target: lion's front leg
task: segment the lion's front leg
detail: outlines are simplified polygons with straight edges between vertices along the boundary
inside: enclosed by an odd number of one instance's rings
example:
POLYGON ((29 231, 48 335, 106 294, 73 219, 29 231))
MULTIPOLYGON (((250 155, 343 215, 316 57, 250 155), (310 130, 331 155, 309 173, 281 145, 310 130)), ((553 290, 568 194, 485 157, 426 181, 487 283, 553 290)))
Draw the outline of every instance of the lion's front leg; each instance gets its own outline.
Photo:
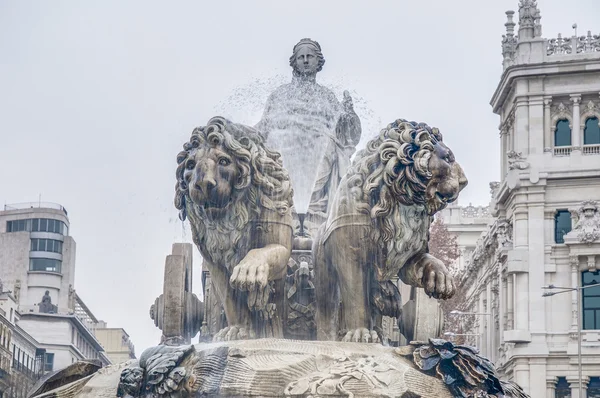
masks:
POLYGON ((250 250, 247 254, 233 270, 230 280, 231 286, 235 289, 248 292, 248 308, 255 310, 264 309, 268 302, 270 290, 269 282, 283 278, 289 256, 289 249, 282 245, 272 244, 262 248, 250 250))
POLYGON ((400 279, 405 283, 411 286, 424 288, 425 292, 431 297, 438 299, 449 299, 454 295, 455 291, 454 281, 443 262, 435 257, 427 253, 423 253, 404 265, 399 274, 400 279))

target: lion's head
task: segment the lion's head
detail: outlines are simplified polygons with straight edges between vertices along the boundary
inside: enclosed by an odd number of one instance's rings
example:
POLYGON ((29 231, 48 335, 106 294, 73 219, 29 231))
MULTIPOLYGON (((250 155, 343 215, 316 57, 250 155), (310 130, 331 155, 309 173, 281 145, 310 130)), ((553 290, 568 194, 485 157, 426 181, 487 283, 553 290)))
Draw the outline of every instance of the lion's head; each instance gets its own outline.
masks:
POLYGON ((432 215, 446 207, 448 203, 455 201, 459 193, 467 184, 467 179, 461 167, 455 160, 451 150, 443 143, 441 134, 437 128, 433 128, 423 123, 410 122, 400 118, 382 130, 377 138, 370 141, 365 149, 358 154, 352 166, 354 175, 360 176, 364 194, 368 196, 369 210, 373 218, 383 222, 384 235, 389 236, 394 227, 385 225, 393 221, 386 219, 398 202, 405 205, 424 205, 428 213, 432 215))
POLYGON ((197 128, 193 131, 190 141, 184 144, 184 150, 177 155, 178 166, 176 173, 177 179, 175 205, 180 211, 180 217, 183 221, 188 216, 202 222, 218 222, 225 219, 235 220, 235 227, 240 228, 251 219, 259 216, 263 208, 284 214, 292 207, 292 192, 287 171, 283 168, 279 153, 265 149, 259 132, 250 127, 233 123, 221 117, 215 117, 209 120, 207 126, 197 128))

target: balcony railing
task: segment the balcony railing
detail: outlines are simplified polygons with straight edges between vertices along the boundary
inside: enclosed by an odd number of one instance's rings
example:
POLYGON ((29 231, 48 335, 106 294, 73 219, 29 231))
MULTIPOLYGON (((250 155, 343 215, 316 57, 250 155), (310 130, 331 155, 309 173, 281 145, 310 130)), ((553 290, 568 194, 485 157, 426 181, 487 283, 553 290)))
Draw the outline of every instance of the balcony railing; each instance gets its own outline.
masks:
POLYGON ((586 155, 596 154, 600 154, 600 144, 592 144, 590 145, 583 145, 583 154, 586 155))
POLYGON ((572 150, 572 147, 570 146, 556 146, 558 147, 554 147, 554 156, 569 156, 572 150))
POLYGON ((56 203, 48 202, 27 202, 23 203, 8 204, 4 205, 4 211, 13 210, 21 210, 31 208, 47 208, 51 209, 60 210, 64 212, 64 214, 68 216, 67 210, 61 205, 56 203))

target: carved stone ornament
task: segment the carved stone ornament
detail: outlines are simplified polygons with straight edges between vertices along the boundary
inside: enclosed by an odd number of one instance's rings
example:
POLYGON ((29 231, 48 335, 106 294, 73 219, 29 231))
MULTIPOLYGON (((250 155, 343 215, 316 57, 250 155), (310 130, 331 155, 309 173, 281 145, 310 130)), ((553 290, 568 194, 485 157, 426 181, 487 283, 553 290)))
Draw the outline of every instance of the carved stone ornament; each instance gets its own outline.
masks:
POLYGON ((590 244, 600 239, 600 213, 597 201, 590 200, 584 201, 578 211, 578 220, 573 229, 574 230, 568 234, 575 233, 580 242, 590 244))
POLYGON ((528 168, 529 164, 526 159, 522 154, 522 152, 517 152, 512 150, 507 153, 508 161, 508 166, 509 170, 513 170, 517 169, 520 170, 524 170, 528 168))
POLYGON ((174 398, 183 398, 193 396, 197 378, 194 373, 199 359, 195 352, 194 346, 171 346, 162 345, 145 350, 139 361, 139 366, 129 367, 122 371, 117 389, 117 397, 152 397, 156 396, 174 398))
POLYGON ((502 220, 498 220, 496 232, 496 236, 498 245, 498 251, 508 247, 512 247, 512 224, 508 221, 504 219, 500 219, 502 220))
POLYGON ((242 397, 321 397, 326 396, 349 397, 432 397, 442 398, 469 397, 502 397, 529 398, 516 384, 500 379, 493 365, 473 347, 456 345, 445 340, 431 339, 427 342, 414 342, 410 345, 396 348, 373 344, 265 339, 171 347, 162 345, 145 350, 138 361, 130 361, 123 365, 113 365, 90 374, 89 370, 48 384, 41 383, 38 389, 42 394, 32 397, 81 398, 133 398, 242 397))
POLYGON ((567 55, 572 53, 572 49, 571 42, 570 38, 563 38, 560 32, 556 38, 549 39, 546 51, 548 56, 553 55, 567 55))

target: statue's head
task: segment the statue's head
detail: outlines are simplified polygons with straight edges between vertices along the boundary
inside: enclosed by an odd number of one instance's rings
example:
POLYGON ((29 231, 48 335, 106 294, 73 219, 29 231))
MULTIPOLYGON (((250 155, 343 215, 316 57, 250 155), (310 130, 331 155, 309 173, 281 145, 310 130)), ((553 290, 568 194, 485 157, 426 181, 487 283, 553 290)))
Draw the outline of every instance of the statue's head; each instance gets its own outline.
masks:
POLYGON ((468 181, 461 167, 456 161, 452 152, 444 143, 440 131, 425 124, 399 119, 382 130, 379 136, 368 143, 364 154, 357 157, 355 166, 367 176, 364 182, 366 190, 374 202, 371 212, 374 217, 387 217, 397 202, 406 205, 425 205, 429 214, 433 215, 457 199, 461 190, 467 185, 468 181))
POLYGON ((317 74, 317 72, 321 71, 325 61, 319 43, 308 38, 304 38, 297 43, 294 47, 292 56, 290 58, 290 65, 293 69, 293 74, 296 76, 313 76, 317 74))
POLYGON ((182 221, 190 211, 212 220, 236 218, 248 218, 253 211, 247 210, 262 207, 284 212, 291 206, 291 190, 287 173, 283 168, 279 153, 267 149, 258 131, 251 127, 231 122, 221 117, 211 118, 207 125, 195 129, 189 142, 184 144, 184 150, 177 155, 178 166, 175 205, 181 212, 182 221), (270 200, 261 200, 266 196, 270 200))

